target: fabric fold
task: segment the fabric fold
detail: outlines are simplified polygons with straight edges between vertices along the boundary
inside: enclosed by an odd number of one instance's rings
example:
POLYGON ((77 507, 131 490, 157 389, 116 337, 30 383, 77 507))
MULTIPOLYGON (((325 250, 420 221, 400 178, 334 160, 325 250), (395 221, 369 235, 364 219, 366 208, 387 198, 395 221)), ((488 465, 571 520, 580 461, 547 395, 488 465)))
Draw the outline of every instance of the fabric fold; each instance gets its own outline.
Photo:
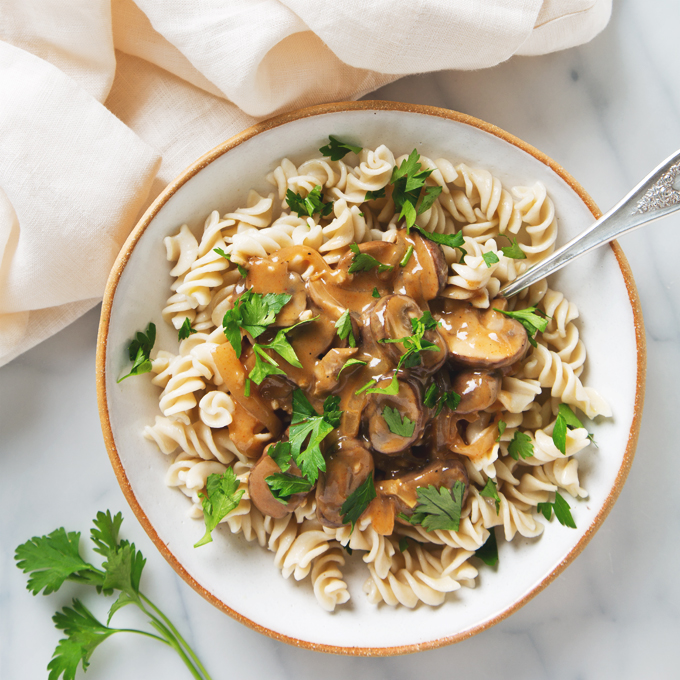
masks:
POLYGON ((0 325, 0 365, 62 328, 101 300, 110 268, 119 250, 140 215, 166 184, 202 154, 260 119, 297 108, 334 101, 356 99, 404 75, 447 69, 478 69, 493 66, 517 54, 543 54, 587 42, 605 27, 611 12, 611 0, 415 0, 407 4, 384 0, 315 0, 68 0, 5 0, 0 6, 0 325))

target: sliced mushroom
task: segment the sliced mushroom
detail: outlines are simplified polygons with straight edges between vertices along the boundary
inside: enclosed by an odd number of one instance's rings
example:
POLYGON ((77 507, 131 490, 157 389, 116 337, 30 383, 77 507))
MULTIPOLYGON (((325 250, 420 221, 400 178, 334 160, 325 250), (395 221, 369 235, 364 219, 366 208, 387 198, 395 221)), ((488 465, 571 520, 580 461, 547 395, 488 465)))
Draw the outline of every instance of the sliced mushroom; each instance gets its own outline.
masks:
MULTIPOLYGON (((370 331, 374 338, 382 349, 383 353, 391 359, 395 365, 406 351, 404 343, 384 342, 390 340, 413 336, 413 328, 411 320, 423 317, 423 312, 413 299, 404 295, 390 295, 381 299, 370 313, 370 331)), ((438 351, 431 349, 423 350, 420 354, 422 365, 428 372, 434 372, 443 364, 447 357, 447 349, 444 340, 436 328, 425 331, 423 339, 438 346, 438 351)))
POLYGON ((318 361, 314 369, 314 374, 316 381, 314 388, 315 394, 326 394, 338 387, 338 375, 347 361, 357 353, 358 348, 334 348, 328 351, 321 360, 318 361))
POLYGON ((414 251, 405 266, 399 268, 394 286, 394 291, 410 296, 420 303, 435 299, 443 289, 447 281, 448 267, 441 246, 415 232, 407 235, 405 230, 398 230, 397 235, 397 243, 403 243, 405 252, 411 245, 414 251))
POLYGON ((447 344, 450 358, 459 363, 474 368, 498 369, 509 366, 522 358, 528 347, 528 337, 525 329, 519 322, 493 309, 494 302, 488 310, 478 309, 463 301, 445 300, 439 299, 432 306, 433 316, 441 322, 439 330, 447 344))
POLYGON ((376 486, 378 493, 391 497, 396 501, 397 512, 402 512, 408 516, 412 513, 417 503, 417 488, 426 487, 432 485, 438 488, 444 487, 449 489, 453 488, 456 481, 462 482, 465 486, 463 497, 463 505, 467 497, 468 487, 468 476, 463 462, 456 456, 450 456, 445 459, 434 461, 421 470, 409 473, 399 477, 379 482, 376 486))
POLYGON ((292 413, 292 393, 297 386, 285 376, 277 375, 270 375, 263 380, 259 387, 259 391, 262 397, 270 402, 272 408, 276 410, 280 409, 288 413, 292 413))
POLYGON ((326 472, 320 474, 316 490, 317 516, 321 524, 330 527, 338 527, 344 524, 341 513, 342 506, 350 495, 373 473, 374 469, 373 459, 370 453, 361 442, 355 439, 345 439, 340 442, 335 450, 326 459, 326 472))
MULTIPOLYGON (((260 512, 275 519, 281 518, 295 510, 305 500, 307 493, 294 494, 285 504, 275 498, 266 482, 266 478, 281 471, 280 467, 268 453, 269 445, 251 471, 248 480, 248 487, 250 498, 260 512)), ((294 475, 302 476, 300 470, 292 460, 288 472, 294 475)))
POLYGON ((456 374, 452 381, 452 390, 462 397, 456 410, 456 414, 466 414, 487 409, 496 401, 501 383, 501 372, 492 372, 484 370, 465 370, 456 374))
MULTIPOLYGON (((394 396, 385 394, 375 393, 370 393, 366 413, 368 424, 368 435, 372 447, 378 452, 389 455, 399 454, 413 444, 421 436, 424 424, 423 408, 419 390, 404 380, 398 380, 398 392, 394 396), (408 435, 398 434, 392 431, 385 417, 385 408, 390 408, 389 414, 393 414, 392 409, 396 409, 401 424, 412 432, 408 435), (412 427, 408 426, 409 420, 412 427)), ((384 378, 376 383, 375 388, 380 389, 388 388, 391 384, 391 378, 384 378)))
POLYGON ((248 275, 246 279, 246 287, 257 293, 264 294, 270 293, 281 294, 288 294, 292 296, 291 300, 281 309, 276 318, 276 325, 285 327, 293 325, 300 320, 300 316, 307 306, 307 295, 304 282, 299 274, 289 271, 288 264, 284 262, 274 262, 270 259, 256 258, 251 258, 249 262, 248 275))

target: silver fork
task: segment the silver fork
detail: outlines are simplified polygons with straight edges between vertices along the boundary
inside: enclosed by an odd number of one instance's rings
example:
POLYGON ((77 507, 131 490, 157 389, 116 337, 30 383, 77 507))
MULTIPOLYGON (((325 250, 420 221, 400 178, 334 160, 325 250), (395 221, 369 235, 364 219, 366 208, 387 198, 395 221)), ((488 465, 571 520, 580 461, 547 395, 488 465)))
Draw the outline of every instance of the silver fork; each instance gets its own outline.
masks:
POLYGON ((677 151, 654 170, 616 205, 599 219, 589 228, 560 248, 547 258, 529 269, 521 276, 501 288, 499 294, 504 297, 511 297, 538 281, 559 270, 571 261, 600 246, 643 225, 666 216, 680 209, 680 151, 677 151))

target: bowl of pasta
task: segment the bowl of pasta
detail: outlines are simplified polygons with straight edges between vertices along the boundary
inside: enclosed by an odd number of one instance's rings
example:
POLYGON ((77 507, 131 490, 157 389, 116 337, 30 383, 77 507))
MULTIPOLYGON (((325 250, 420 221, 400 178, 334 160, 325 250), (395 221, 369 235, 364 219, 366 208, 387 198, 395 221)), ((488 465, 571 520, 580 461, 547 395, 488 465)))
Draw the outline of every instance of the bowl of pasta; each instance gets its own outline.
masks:
POLYGON ((165 189, 136 226, 115 263, 106 289, 98 342, 98 398, 104 436, 115 473, 137 518, 173 568, 206 599, 246 625, 283 641, 321 651, 361 655, 387 655, 426 649, 461 640, 505 618, 545 587, 580 553, 616 501, 632 462, 641 417, 645 364, 644 331, 634 283, 622 250, 613 242, 508 300, 500 288, 590 225, 600 213, 590 197, 560 166, 540 152, 490 124, 448 110, 386 102, 350 102, 307 108, 257 124, 203 156, 165 189))

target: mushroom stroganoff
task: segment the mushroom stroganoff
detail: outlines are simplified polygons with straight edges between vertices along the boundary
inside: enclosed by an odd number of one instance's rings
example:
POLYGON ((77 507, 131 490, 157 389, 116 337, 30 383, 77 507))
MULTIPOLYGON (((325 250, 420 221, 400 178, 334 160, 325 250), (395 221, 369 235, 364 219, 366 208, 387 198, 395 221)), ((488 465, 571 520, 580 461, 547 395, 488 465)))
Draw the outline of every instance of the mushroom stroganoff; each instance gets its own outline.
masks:
POLYGON ((199 239, 186 225, 165 241, 175 283, 162 317, 179 331, 179 352, 159 351, 150 361, 163 415, 144 431, 170 459, 166 482, 192 498, 191 516, 206 519, 206 544, 218 522, 275 553, 274 561, 285 577, 310 578, 319 603, 330 611, 350 598, 341 570, 348 555, 357 550, 370 571, 364 590, 372 603, 441 605, 447 593, 474 584, 480 564, 497 561, 494 527, 501 527, 504 538, 539 536, 545 528, 538 516, 575 526, 565 495, 583 499, 575 455, 593 440, 575 415, 576 408, 590 418, 611 413, 604 399, 580 381, 586 355, 576 324, 577 308, 543 281, 510 301, 497 296, 500 287, 553 250, 557 229, 554 207, 542 184, 507 190, 487 171, 413 154, 396 159, 385 145, 369 151, 331 138, 322 155, 297 166, 287 158, 267 177, 276 191, 267 197, 251 191, 247 206, 222 215, 213 210, 199 239))

